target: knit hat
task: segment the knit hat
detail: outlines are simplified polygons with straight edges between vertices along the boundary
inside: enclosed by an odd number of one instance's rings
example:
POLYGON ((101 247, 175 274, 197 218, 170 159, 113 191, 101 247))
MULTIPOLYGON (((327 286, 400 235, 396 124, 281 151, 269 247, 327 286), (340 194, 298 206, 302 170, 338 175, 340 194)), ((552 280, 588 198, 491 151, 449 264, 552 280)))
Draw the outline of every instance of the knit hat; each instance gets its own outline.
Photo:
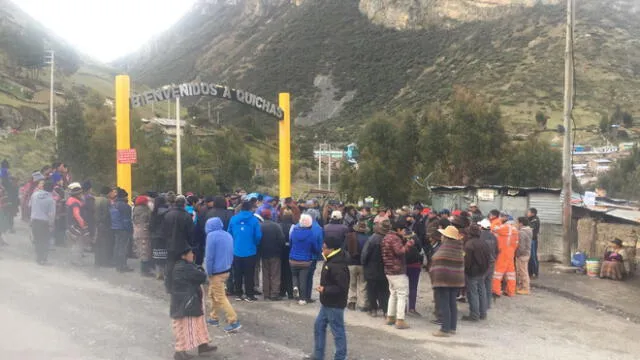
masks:
POLYGON ((328 249, 338 249, 342 248, 343 242, 341 239, 334 237, 331 236, 324 239, 324 243, 328 249))
POLYGON ((448 238, 450 239, 459 240, 460 238, 460 234, 458 230, 455 226, 454 226, 449 225, 446 229, 440 229, 437 231, 443 235, 443 236, 448 238))
POLYGON ((342 218, 343 217, 341 212, 336 210, 331 213, 331 219, 334 220, 341 220, 342 218))
POLYGON ((354 227, 354 231, 361 233, 367 233, 369 229, 367 224, 365 223, 367 222, 359 221, 354 227))
POLYGON ((392 225, 394 230, 397 229, 403 229, 407 227, 407 222, 405 217, 398 217, 393 223, 392 225))
POLYGON ((384 234, 389 233, 387 232, 391 231, 392 227, 390 220, 386 219, 378 223, 379 231, 380 232, 384 234))
MULTIPOLYGON (((45 180, 44 174, 43 176, 42 173, 38 171, 37 171, 33 173, 32 174, 32 178, 34 182, 38 182, 44 180, 45 180)), ((54 183, 57 182, 52 175, 52 180, 54 183)), ((62 178, 60 175, 60 179, 62 178)))
POLYGON ((263 208, 260 214, 261 215, 263 219, 271 219, 272 213, 270 209, 266 208, 263 208))
POLYGON ((299 222, 300 227, 305 228, 311 228, 313 224, 313 220, 311 216, 307 214, 302 214, 299 222))
POLYGON ((149 199, 147 196, 143 195, 136 197, 135 204, 137 206, 141 206, 148 205, 149 201, 149 199))

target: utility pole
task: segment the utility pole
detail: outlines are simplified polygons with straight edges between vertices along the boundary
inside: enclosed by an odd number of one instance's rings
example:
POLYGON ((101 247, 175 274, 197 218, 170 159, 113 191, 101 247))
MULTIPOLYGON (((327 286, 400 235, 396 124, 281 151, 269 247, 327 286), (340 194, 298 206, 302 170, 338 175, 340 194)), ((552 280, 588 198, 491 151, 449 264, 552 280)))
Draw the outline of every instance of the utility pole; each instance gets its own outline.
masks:
POLYGON ((323 147, 322 144, 319 144, 318 151, 318 190, 321 190, 322 188, 322 181, 321 177, 322 173, 322 151, 323 147))
POLYGON ((176 178, 177 184, 177 194, 182 194, 182 175, 181 152, 181 137, 180 114, 180 99, 178 96, 176 99, 176 172, 177 180, 176 178))
POLYGON ((49 111, 50 119, 50 128, 53 132, 54 128, 54 83, 55 61, 55 55, 54 50, 50 50, 46 52, 49 54, 45 56, 45 63, 50 65, 50 107, 49 111))
POLYGON ((564 106, 563 116, 564 124, 563 161, 562 182, 563 200, 563 263, 570 265, 572 237, 572 210, 571 206, 572 192, 572 158, 571 160, 572 148, 571 119, 573 106, 574 86, 573 40, 574 14, 574 10, 575 0, 567 0, 566 48, 565 53, 564 106))
POLYGON ((331 191, 331 178, 332 172, 331 165, 332 167, 332 162, 331 145, 329 144, 327 145, 328 151, 327 149, 328 159, 328 191, 331 191))

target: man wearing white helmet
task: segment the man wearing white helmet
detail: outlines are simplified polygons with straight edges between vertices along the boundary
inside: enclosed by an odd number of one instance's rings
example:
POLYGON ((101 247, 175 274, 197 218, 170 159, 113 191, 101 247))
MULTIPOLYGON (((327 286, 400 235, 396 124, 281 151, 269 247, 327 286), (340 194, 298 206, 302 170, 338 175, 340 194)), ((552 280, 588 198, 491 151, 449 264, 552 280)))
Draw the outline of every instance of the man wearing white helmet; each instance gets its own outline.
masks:
POLYGON ((491 308, 492 288, 493 277, 495 269, 495 262, 497 255, 497 240, 495 236, 491 230, 491 221, 486 218, 478 223, 482 229, 480 237, 481 240, 487 242, 491 251, 491 257, 489 269, 485 277, 485 286, 487 294, 487 309, 491 308))

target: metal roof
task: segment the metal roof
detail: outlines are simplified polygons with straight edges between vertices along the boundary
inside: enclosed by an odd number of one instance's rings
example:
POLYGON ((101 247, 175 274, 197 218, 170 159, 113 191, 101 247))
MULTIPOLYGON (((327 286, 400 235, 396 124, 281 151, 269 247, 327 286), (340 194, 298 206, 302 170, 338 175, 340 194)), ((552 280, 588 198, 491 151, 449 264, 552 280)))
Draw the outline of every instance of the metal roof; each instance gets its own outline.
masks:
POLYGON ((613 209, 607 212, 606 211, 606 215, 634 222, 640 224, 640 211, 636 210, 613 209))
POLYGON ((562 189, 558 188, 534 187, 522 187, 506 185, 486 185, 478 186, 470 185, 466 186, 446 185, 435 185, 428 188, 432 191, 453 191, 460 190, 464 191, 482 189, 507 190, 516 190, 528 192, 537 192, 556 193, 560 193, 562 189))

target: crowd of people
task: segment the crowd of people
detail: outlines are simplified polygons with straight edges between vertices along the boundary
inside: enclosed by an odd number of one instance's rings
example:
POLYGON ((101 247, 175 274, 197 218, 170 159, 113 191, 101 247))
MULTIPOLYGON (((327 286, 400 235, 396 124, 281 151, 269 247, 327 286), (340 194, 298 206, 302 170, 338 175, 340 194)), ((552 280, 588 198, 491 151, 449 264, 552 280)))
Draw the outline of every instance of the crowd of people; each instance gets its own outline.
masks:
MULTIPOLYGON (((540 224, 536 209, 529 209, 527 216, 515 218, 493 209, 486 218, 474 203, 466 210, 434 210, 420 204, 395 210, 385 208, 355 207, 332 201, 281 199, 238 191, 231 195, 199 197, 193 194, 149 193, 136 196, 131 207, 127 191, 116 187, 104 188, 97 194, 93 194, 91 182, 73 183, 64 164, 54 164, 32 174, 32 180, 17 191, 17 200, 13 197, 8 164, 2 163, 0 202, 3 210, 11 209, 30 222, 37 263, 45 266, 50 248, 67 240, 71 245, 72 265, 84 265, 87 254, 93 251, 95 267, 113 267, 120 272, 134 271, 127 263, 132 255, 140 260, 140 274, 162 280, 171 298, 171 314, 176 340, 174 359, 189 359, 187 351, 196 347, 201 354, 216 350, 209 343, 208 325, 219 326, 224 315, 226 332, 236 332, 242 327, 229 298, 254 303, 260 295, 265 301, 295 300, 300 307, 315 302, 314 293, 318 292, 321 305, 315 326, 315 347, 310 359, 323 359, 328 325, 336 343, 336 359, 346 359, 347 350, 344 310, 367 312, 372 317, 383 316, 384 323, 400 330, 409 328, 407 316, 417 319, 423 316, 417 311, 418 285, 423 271, 428 272, 435 302, 433 322, 441 326, 434 336, 447 337, 457 334, 457 304, 462 301, 469 304, 469 314, 462 317, 463 321, 484 321, 495 298, 529 294, 529 276, 538 276, 537 243, 540 224), (319 262, 323 262, 320 282, 314 289, 314 276, 319 262), (205 296, 211 305, 207 314, 205 296)), ((9 216, 4 216, 0 229, 10 231, 9 216)))

